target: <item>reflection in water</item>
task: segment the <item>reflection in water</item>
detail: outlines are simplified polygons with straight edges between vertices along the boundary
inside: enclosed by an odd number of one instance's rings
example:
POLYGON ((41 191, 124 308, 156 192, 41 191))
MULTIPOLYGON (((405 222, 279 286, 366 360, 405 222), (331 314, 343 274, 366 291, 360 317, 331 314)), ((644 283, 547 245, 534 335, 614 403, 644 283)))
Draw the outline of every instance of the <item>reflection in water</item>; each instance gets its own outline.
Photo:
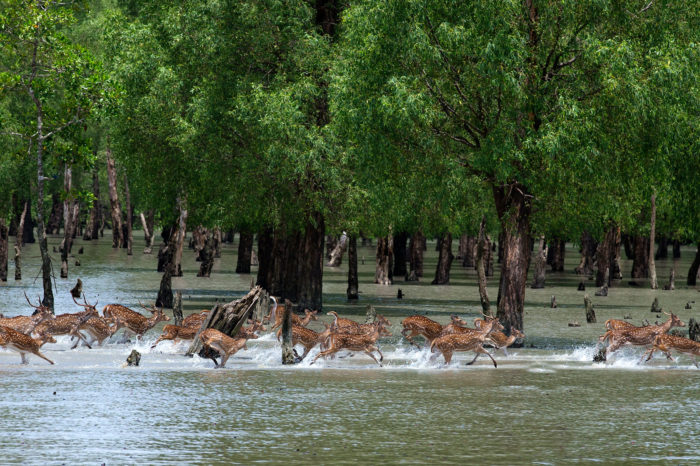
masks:
MULTIPOLYGON (((363 354, 340 354, 338 358, 308 365, 316 350, 301 365, 281 367, 279 347, 272 335, 249 341, 249 349, 232 356, 225 370, 212 370, 212 361, 181 356, 188 344, 164 342, 151 352, 162 323, 140 342, 118 343, 119 336, 100 348, 71 350, 67 336, 43 349, 56 366, 29 355, 30 365, 20 366, 18 354, 0 350, 0 446, 4 463, 248 463, 259 461, 295 463, 426 462, 496 463, 586 461, 660 461, 691 464, 700 461, 698 402, 700 398, 700 373, 684 355, 675 364, 658 355, 649 365, 637 365, 641 350, 624 349, 608 364, 592 364, 595 342, 605 319, 630 314, 633 322, 658 319, 648 311, 654 296, 686 321, 697 310, 683 310, 684 304, 697 298, 696 290, 680 289, 668 294, 645 289, 613 288, 608 298, 593 298, 599 324, 570 329, 568 321, 583 320, 583 293, 576 291, 577 278, 569 273, 550 276, 545 290, 528 290, 525 320, 526 348, 512 349, 508 358, 497 352, 498 370, 485 358, 469 368, 463 364, 473 356, 459 352, 447 369, 426 350, 413 349, 396 336, 379 341, 386 358, 383 369, 363 354), (141 368, 121 367, 133 348, 143 353, 141 368), (547 308, 551 294, 555 294, 560 308, 547 308)), ((414 312, 427 312, 443 323, 455 312, 471 319, 479 314, 474 272, 455 267, 452 286, 400 283, 407 297, 395 300, 396 288, 361 283, 361 302, 353 306, 344 303, 344 270, 326 270, 326 308, 360 319, 369 302, 391 319, 394 336, 399 334, 401 318, 414 312)), ((153 300, 159 281, 154 256, 126 256, 103 242, 86 244, 81 267, 71 267, 71 280, 58 280, 57 312, 76 312, 68 291, 80 275, 89 301, 119 302, 136 307, 137 300, 153 300)), ((185 277, 176 279, 173 288, 184 290, 187 313, 211 306, 216 298, 230 300, 247 292, 251 278, 230 273, 235 249, 228 247, 210 279, 197 279, 193 254, 185 254, 185 277)), ((0 285, 0 311, 10 316, 29 312, 21 291, 35 297, 41 284, 30 279, 0 285)), ((25 278, 38 270, 38 249, 30 245, 25 250, 25 278)), ((575 267, 575 250, 568 250, 567 269, 575 267)), ((660 262, 658 276, 666 276, 669 262, 660 262)), ((431 247, 426 272, 436 263, 431 247)), ((359 253, 373 257, 369 248, 359 253)), ((370 263, 360 269, 369 274, 370 263)), ((688 270, 684 261, 678 271, 688 270)))

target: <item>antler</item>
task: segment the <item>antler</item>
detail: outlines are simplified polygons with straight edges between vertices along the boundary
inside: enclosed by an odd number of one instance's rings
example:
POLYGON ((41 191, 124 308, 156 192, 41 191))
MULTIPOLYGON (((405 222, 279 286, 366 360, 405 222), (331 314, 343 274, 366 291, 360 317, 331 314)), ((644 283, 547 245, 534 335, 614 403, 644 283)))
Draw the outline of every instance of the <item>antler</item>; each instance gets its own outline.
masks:
POLYGON ((42 307, 41 300, 39 297, 39 305, 37 306, 33 305, 30 301, 27 295, 26 294, 26 290, 24 293, 25 298, 30 306, 36 309, 38 309, 42 307))

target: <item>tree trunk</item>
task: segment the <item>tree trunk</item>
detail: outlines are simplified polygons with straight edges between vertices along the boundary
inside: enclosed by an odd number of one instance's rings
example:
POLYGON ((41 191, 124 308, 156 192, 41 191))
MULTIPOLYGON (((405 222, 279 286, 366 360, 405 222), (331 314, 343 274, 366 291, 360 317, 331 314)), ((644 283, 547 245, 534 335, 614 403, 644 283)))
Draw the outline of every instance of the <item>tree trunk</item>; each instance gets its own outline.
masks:
POLYGON ((342 263, 342 257, 344 253, 347 248, 347 235, 344 231, 336 242, 335 240, 335 245, 330 253, 330 257, 326 265, 330 267, 339 267, 342 263))
POLYGON ((596 245, 594 240, 588 231, 583 231, 581 238, 581 259, 579 265, 575 268, 575 272, 578 274, 587 276, 592 274, 594 269, 593 266, 593 256, 596 250, 596 245))
POLYGON ((292 298, 300 310, 306 309, 317 310, 322 310, 322 284, 324 256, 323 258, 325 235, 325 223, 322 215, 317 212, 312 214, 312 218, 307 222, 302 240, 301 247, 296 251, 296 257, 299 267, 295 277, 298 282, 298 295, 292 298))
POLYGON ((292 326, 292 304, 289 300, 285 300, 284 312, 282 322, 282 364, 285 365, 294 364, 295 360, 293 349, 292 326))
POLYGON ((127 232, 125 240, 127 245, 127 255, 133 255, 133 212, 131 204, 130 191, 129 189, 128 178, 126 174, 124 176, 124 190, 125 198, 126 220, 126 230, 127 232))
POLYGON ((452 240, 452 236, 449 232, 441 236, 439 243, 439 254, 435 277, 431 284, 436 285, 440 285, 449 284, 449 280, 451 264, 454 258, 451 250, 452 240))
POLYGON ((565 248, 566 242, 562 239, 558 238, 554 238, 550 245, 548 249, 548 253, 547 262, 551 267, 551 272, 564 272, 565 252, 565 248))
POLYGON ((650 282, 651 289, 658 289, 657 277, 654 259, 655 236, 656 214, 656 194, 654 193, 651 197, 651 213, 649 245, 648 263, 650 282))
POLYGON ((634 236, 634 258, 632 272, 632 278, 634 279, 645 278, 649 276, 649 257, 648 257, 650 246, 648 237, 638 236, 634 236))
POLYGON ((497 263, 501 264, 503 262, 504 246, 504 233, 500 231, 498 239, 497 256, 497 263))
POLYGON ((596 323, 596 317, 595 312, 593 308, 592 302, 587 293, 584 297, 584 302, 586 315, 586 319, 587 323, 596 323))
POLYGON ((185 355, 191 356, 195 354, 202 356, 202 344, 199 336, 202 331, 208 328, 213 328, 233 338, 237 335, 240 329, 249 317, 261 319, 263 315, 269 307, 269 295, 265 290, 258 286, 252 289, 243 298, 224 304, 216 304, 211 310, 207 318, 203 323, 185 355))
MULTIPOLYGON (((271 279, 272 271, 274 268, 273 258, 274 240, 274 234, 272 228, 266 228, 258 233, 258 271, 256 280, 256 284, 269 291, 272 292, 271 285, 271 279)), ((239 262, 241 254, 240 249, 241 247, 239 242, 239 262)), ((243 237, 241 233, 241 242, 243 237)))
POLYGON ((165 243, 161 248, 158 255, 159 262, 158 265, 158 270, 164 272, 160 285, 156 301, 156 306, 169 308, 173 307, 172 279, 174 267, 174 259, 177 234, 176 228, 172 227, 163 231, 163 236, 165 243))
POLYGON ((596 286, 601 287, 605 286, 606 287, 610 286, 610 271, 612 267, 612 262, 615 246, 615 240, 617 232, 617 228, 615 224, 610 224, 603 239, 598 245, 596 252, 596 261, 597 265, 596 280, 596 286))
POLYGON ((172 262, 166 266, 161 281, 156 301, 156 307, 173 308, 172 274, 173 266, 172 262))
POLYGON ((668 284, 664 285, 663 289, 671 291, 675 289, 675 274, 677 266, 677 262, 678 261, 674 260, 670 271, 670 275, 668 284))
POLYGON ((610 280, 622 280, 621 257, 621 226, 616 226, 613 244, 611 248, 610 263, 611 271, 610 276, 610 280))
POLYGON ((199 277, 210 277, 211 271, 213 267, 214 261, 214 240, 213 235, 208 235, 204 245, 199 254, 199 259, 201 262, 199 271, 197 275, 199 277))
POLYGON ((477 237, 473 237, 465 234, 460 237, 460 251, 457 258, 462 260, 462 266, 468 268, 475 267, 475 253, 478 241, 477 237))
POLYGON ((496 208, 499 216, 503 233, 503 257, 497 302, 498 306, 497 316, 505 328, 505 333, 510 334, 512 328, 523 331, 523 313, 527 273, 531 253, 529 236, 531 209, 531 204, 525 187, 521 185, 493 187, 496 208))
POLYGON ((544 236, 540 236, 539 247, 538 253, 535 260, 535 267, 534 278, 533 282, 531 286, 534 289, 540 289, 545 287, 545 276, 547 253, 548 248, 544 236))
POLYGON ((486 219, 484 215, 481 222, 476 248, 476 262, 475 266, 477 271, 479 292, 480 299, 483 312, 488 315, 491 315, 490 302, 487 289, 487 277, 485 267, 485 258, 491 256, 490 245, 487 240, 487 236, 485 231, 486 219))
POLYGON ((408 233, 404 232, 400 232, 394 235, 393 240, 394 261, 393 268, 393 277, 405 277, 407 274, 407 269, 406 265, 407 259, 407 249, 408 233))
POLYGON ((118 198, 117 185, 117 178, 114 158, 113 160, 111 150, 108 146, 106 150, 107 165, 108 181, 112 223, 113 241, 113 248, 120 248, 124 243, 124 239, 122 233, 122 218, 121 209, 118 198))
POLYGON ((178 198, 179 217, 175 248, 173 276, 183 276, 182 267, 182 257, 184 244, 186 236, 186 223, 188 215, 188 212, 186 208, 186 200, 178 198))
POLYGON ((65 202, 61 203, 59 193, 55 192, 51 195, 52 201, 52 207, 46 227, 47 231, 47 234, 58 234, 60 230, 61 222, 62 217, 65 216, 65 202))
POLYGON ((418 281, 423 275, 423 257, 425 237, 423 235, 421 231, 416 231, 411 237, 409 244, 409 269, 410 267, 409 273, 406 277, 406 281, 418 281))
POLYGON ((335 236, 327 235, 329 236, 325 239, 326 241, 326 261, 329 262, 331 261, 332 252, 335 248, 338 241, 338 240, 335 236))
POLYGON ((624 247, 625 253, 627 260, 634 260, 634 249, 632 244, 632 240, 631 236, 627 234, 623 234, 622 237, 622 242, 624 247))
POLYGON ((96 163, 93 169, 93 194, 94 198, 90 212, 83 239, 87 241, 99 238, 99 231, 101 215, 102 215, 101 208, 99 186, 99 180, 98 167, 96 163))
POLYGON ((7 227, 5 219, 0 217, 0 281, 5 282, 7 281, 8 269, 9 235, 9 228, 7 227))
POLYGON ((222 242, 222 233, 220 228, 216 226, 213 230, 214 250, 214 257, 217 258, 221 258, 222 256, 221 246, 222 242))
POLYGON ((697 282, 698 273, 700 269, 700 242, 698 242, 696 254, 694 260, 691 265, 688 273, 687 280, 687 286, 695 286, 697 282))
POLYGON ((393 243, 393 238, 391 235, 378 238, 376 253, 376 266, 374 283, 384 285, 391 285, 392 283, 391 277, 392 269, 393 243))
POLYGON ((154 227, 154 212, 151 208, 147 213, 149 217, 147 218, 142 211, 140 214, 140 218, 143 230, 144 230, 144 238, 146 245, 143 251, 144 254, 151 254, 153 246, 155 236, 154 227))
POLYGON ((673 259, 680 259, 681 255, 681 251, 680 247, 681 245, 679 240, 673 240, 673 259))
POLYGON ((21 265, 21 255, 25 225, 26 213, 27 215, 29 201, 26 201, 19 220, 16 233, 14 250, 15 250, 14 262, 15 264, 15 280, 22 280, 21 265))
POLYGON ((174 296, 173 311, 173 325, 181 326, 183 318, 182 299, 182 291, 177 291, 174 296))
POLYGON ((251 256, 253 248, 254 235, 251 233, 241 232, 239 236, 240 237, 239 241, 237 263, 235 272, 241 274, 249 274, 251 270, 251 256))
POLYGON ((666 236, 661 236, 659 239, 659 243, 658 248, 655 255, 655 260, 664 259, 668 259, 668 247, 669 241, 666 236))
POLYGON ((357 239, 355 235, 350 235, 348 242, 348 287, 346 291, 348 301, 359 300, 358 270, 357 251, 357 239))
POLYGON ((61 269, 60 274, 61 278, 68 278, 68 257, 72 247, 73 230, 76 222, 73 218, 74 210, 74 205, 77 201, 74 200, 71 192, 72 188, 72 170, 70 165, 66 163, 64 171, 64 181, 65 199, 63 204, 64 228, 64 238, 61 244, 61 269))

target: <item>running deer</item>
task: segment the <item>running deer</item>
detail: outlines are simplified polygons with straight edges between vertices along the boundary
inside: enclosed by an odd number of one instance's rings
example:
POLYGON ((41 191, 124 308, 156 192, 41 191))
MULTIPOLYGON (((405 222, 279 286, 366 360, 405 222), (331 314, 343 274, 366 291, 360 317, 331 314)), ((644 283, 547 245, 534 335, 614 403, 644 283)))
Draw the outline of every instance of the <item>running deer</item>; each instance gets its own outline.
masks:
POLYGON ((374 330, 374 326, 376 322, 381 322, 382 324, 381 336, 392 336, 391 332, 387 329, 392 323, 382 315, 377 315, 375 323, 361 324, 350 319, 339 317, 336 311, 331 311, 326 314, 334 316, 334 320, 331 325, 331 329, 342 333, 361 334, 371 334, 374 330))
POLYGON ((96 342, 100 347, 105 340, 112 336, 121 327, 114 318, 108 317, 106 318, 98 316, 88 316, 88 318, 75 324, 70 334, 78 339, 70 349, 75 349, 81 341, 85 341, 89 349, 96 342), (86 332, 90 338, 89 343, 85 340, 84 336, 80 333, 82 331, 86 332))
MULTIPOLYGON (((295 314, 291 315, 293 325, 302 326, 306 326, 313 320, 318 320, 317 314, 318 310, 311 311, 305 308, 304 312, 305 314, 304 318, 301 318, 295 314)), ((284 314, 283 312, 276 312, 274 318, 275 316, 275 322, 271 329, 272 330, 282 326, 284 314)))
POLYGON ((463 325, 467 325, 465 321, 455 315, 451 315, 451 323, 444 326, 426 317, 418 315, 414 315, 406 318, 401 323, 403 327, 402 334, 411 344, 420 348, 420 346, 411 338, 419 335, 423 336, 427 341, 428 345, 430 345, 434 339, 438 338, 442 332, 444 328, 450 325, 458 326, 463 325))
POLYGON ((331 331, 327 339, 328 345, 328 349, 318 353, 310 364, 314 364, 319 357, 324 357, 332 355, 341 350, 356 351, 361 351, 370 356, 381 368, 383 359, 383 355, 376 345, 377 340, 381 334, 384 324, 378 321, 373 324, 375 330, 370 334, 350 334, 331 331), (375 351, 381 356, 379 360, 371 353, 375 351))
POLYGON ((184 318, 181 324, 182 327, 195 327, 198 329, 207 318, 209 314, 210 310, 203 310, 198 313, 191 314, 184 318))
POLYGON ((53 319, 55 316, 49 309, 41 304, 40 297, 37 305, 32 304, 26 294, 24 293, 25 298, 31 307, 35 309, 33 315, 29 316, 19 316, 8 318, 0 317, 0 326, 3 326, 11 328, 23 334, 30 335, 39 324, 44 321, 53 319))
MULTIPOLYGON (((303 353, 300 357, 294 348, 293 350, 295 356, 301 362, 316 345, 320 344, 322 350, 324 350, 326 341, 331 333, 331 326, 323 322, 322 323, 326 329, 321 332, 316 332, 308 328, 300 326, 292 326, 292 344, 295 345, 300 344, 305 347, 303 353)), ((281 330, 277 334, 278 342, 280 338, 281 330)))
POLYGON ((144 334, 158 323, 164 321, 169 321, 171 318, 163 314, 162 308, 158 308, 154 305, 146 307, 139 300, 139 304, 142 308, 151 312, 152 316, 149 318, 122 305, 116 304, 108 304, 103 309, 103 315, 108 318, 112 318, 116 320, 117 324, 117 329, 124 327, 136 335, 139 340, 144 334))
POLYGON ((26 356, 29 352, 47 361, 52 365, 55 363, 41 353, 39 350, 44 343, 54 343, 57 341, 49 334, 41 334, 39 338, 34 338, 8 327, 0 326, 0 346, 13 351, 20 353, 22 364, 28 364, 26 356))
POLYGON ((681 353, 685 353, 691 355, 694 365, 700 368, 696 359, 696 356, 700 356, 700 343, 685 337, 667 334, 661 334, 656 336, 652 344, 653 346, 644 354, 649 356, 644 361, 649 361, 656 350, 663 352, 670 360, 674 361, 671 355, 671 350, 675 350, 681 353))
MULTIPOLYGON (((472 329, 468 332, 451 334, 442 336, 433 340, 430 347, 432 353, 437 348, 443 355, 446 364, 450 363, 453 352, 462 351, 473 351, 477 353, 472 361, 466 364, 470 365, 474 363, 480 354, 486 354, 492 361, 496 368, 497 364, 490 353, 483 348, 484 341, 492 342, 489 337, 492 332, 497 328, 502 326, 497 319, 492 319, 486 321, 481 324, 480 329, 472 329)), ((494 346, 497 343, 493 342, 494 346)))
MULTIPOLYGON (((96 308, 98 301, 93 305, 88 303, 83 294, 84 304, 78 303, 73 296, 74 303, 86 309, 77 313, 67 313, 56 316, 54 319, 46 320, 37 325, 34 331, 38 334, 49 334, 54 336, 71 334, 76 326, 80 324, 87 317, 97 317, 99 314, 96 308)), ((78 336, 87 344, 87 341, 82 336, 78 336)))
POLYGON ((254 339, 259 338, 254 334, 250 334, 249 336, 241 338, 232 338, 225 334, 213 328, 209 328, 200 333, 200 338, 204 347, 219 354, 221 358, 221 363, 218 363, 215 356, 210 354, 209 358, 215 362, 215 368, 224 368, 229 357, 241 349, 247 349, 246 345, 247 339, 254 339))
POLYGON ((500 330, 491 332, 488 338, 490 339, 496 349, 502 349, 506 357, 508 356, 507 347, 511 346, 516 340, 521 338, 525 338, 524 334, 515 328, 511 328, 511 335, 507 336, 500 330))
POLYGON ((168 324, 163 327, 163 332, 151 347, 151 349, 155 348, 161 341, 170 340, 174 342, 178 340, 193 340, 199 330, 199 327, 191 327, 179 326, 168 324))
POLYGON ((686 325, 675 314, 663 312, 670 317, 667 321, 659 325, 651 325, 643 327, 638 327, 624 328, 616 330, 608 330, 604 336, 602 341, 609 340, 609 344, 605 352, 606 361, 609 355, 624 345, 645 346, 652 345, 657 336, 666 333, 673 327, 682 327, 686 325))
POLYGON ((624 320, 614 319, 608 319, 604 325, 607 330, 605 334, 601 335, 599 338, 599 343, 604 342, 610 335, 607 333, 612 330, 620 330, 625 329, 636 328, 638 327, 624 320))

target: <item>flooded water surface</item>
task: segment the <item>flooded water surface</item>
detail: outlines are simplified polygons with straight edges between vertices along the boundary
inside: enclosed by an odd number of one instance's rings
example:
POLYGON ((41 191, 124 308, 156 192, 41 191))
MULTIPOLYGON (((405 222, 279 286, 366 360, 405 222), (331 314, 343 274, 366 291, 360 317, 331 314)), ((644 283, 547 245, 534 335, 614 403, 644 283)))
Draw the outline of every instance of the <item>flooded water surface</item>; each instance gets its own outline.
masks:
MULTIPOLYGON (((526 290, 525 347, 495 352, 498 369, 483 355, 473 366, 464 365, 474 354, 458 353, 450 366, 400 339, 401 319, 418 312, 445 323, 454 312, 472 321, 479 313, 476 276, 454 263, 450 286, 429 286, 435 263, 434 248, 429 247, 424 280, 385 287, 372 285, 374 251, 368 247, 359 250, 366 263, 360 266, 360 303, 350 305, 345 302, 346 268, 324 270, 324 307, 362 321, 368 303, 390 318, 394 336, 379 340, 385 367, 380 367, 364 354, 341 354, 335 359, 282 367, 278 342, 269 334, 248 342, 249 349, 229 358, 226 369, 214 370, 212 361, 182 356, 188 343, 164 342, 151 351, 163 323, 139 341, 122 342, 119 334, 100 348, 70 350, 71 342, 64 336, 41 350, 55 362, 55 366, 33 356, 22 366, 18 354, 0 349, 0 450, 3 464, 221 464, 265 462, 280 463, 454 463, 489 464, 595 462, 653 462, 694 465, 700 462, 700 372, 685 355, 672 362, 659 355, 645 365, 637 364, 643 349, 624 349, 607 364, 591 362, 605 319, 629 316, 633 323, 666 319, 649 311, 654 296, 665 310, 676 312, 683 321, 700 317, 697 290, 683 285, 692 252, 684 249, 677 271, 677 291, 666 292, 628 286, 628 277, 606 297, 592 297, 599 323, 587 325, 577 276, 572 273, 549 274, 545 290, 526 290), (122 367, 132 348, 143 353, 140 368, 122 367), (559 308, 548 307, 552 295, 556 296, 559 308), (400 287, 406 298, 395 299, 400 287), (567 326, 577 320, 582 327, 567 326)), ((155 272, 156 257, 113 250, 106 238, 97 242, 75 244, 85 248, 80 267, 70 266, 70 280, 57 280, 56 313, 77 311, 68 291, 80 276, 88 302, 119 302, 138 310, 138 301, 154 300, 161 275, 155 272)), ((227 246, 210 279, 195 278, 197 266, 191 251, 184 254, 184 277, 175 279, 172 288, 184 290, 185 314, 242 296, 250 286, 251 275, 235 275, 235 246, 227 246)), ((39 262, 35 244, 25 248, 24 281, 0 284, 0 311, 9 316, 30 313, 22 292, 36 299, 41 280, 34 281, 39 262)), ((672 265, 670 260, 656 263, 661 283, 672 265)), ((567 249, 567 270, 573 270, 578 258, 574 248, 567 249)), ((497 280, 491 277, 489 292, 495 302, 497 280)), ((593 296, 593 282, 587 281, 588 293, 593 296)), ((321 324, 313 321, 309 327, 320 330, 321 324)))

